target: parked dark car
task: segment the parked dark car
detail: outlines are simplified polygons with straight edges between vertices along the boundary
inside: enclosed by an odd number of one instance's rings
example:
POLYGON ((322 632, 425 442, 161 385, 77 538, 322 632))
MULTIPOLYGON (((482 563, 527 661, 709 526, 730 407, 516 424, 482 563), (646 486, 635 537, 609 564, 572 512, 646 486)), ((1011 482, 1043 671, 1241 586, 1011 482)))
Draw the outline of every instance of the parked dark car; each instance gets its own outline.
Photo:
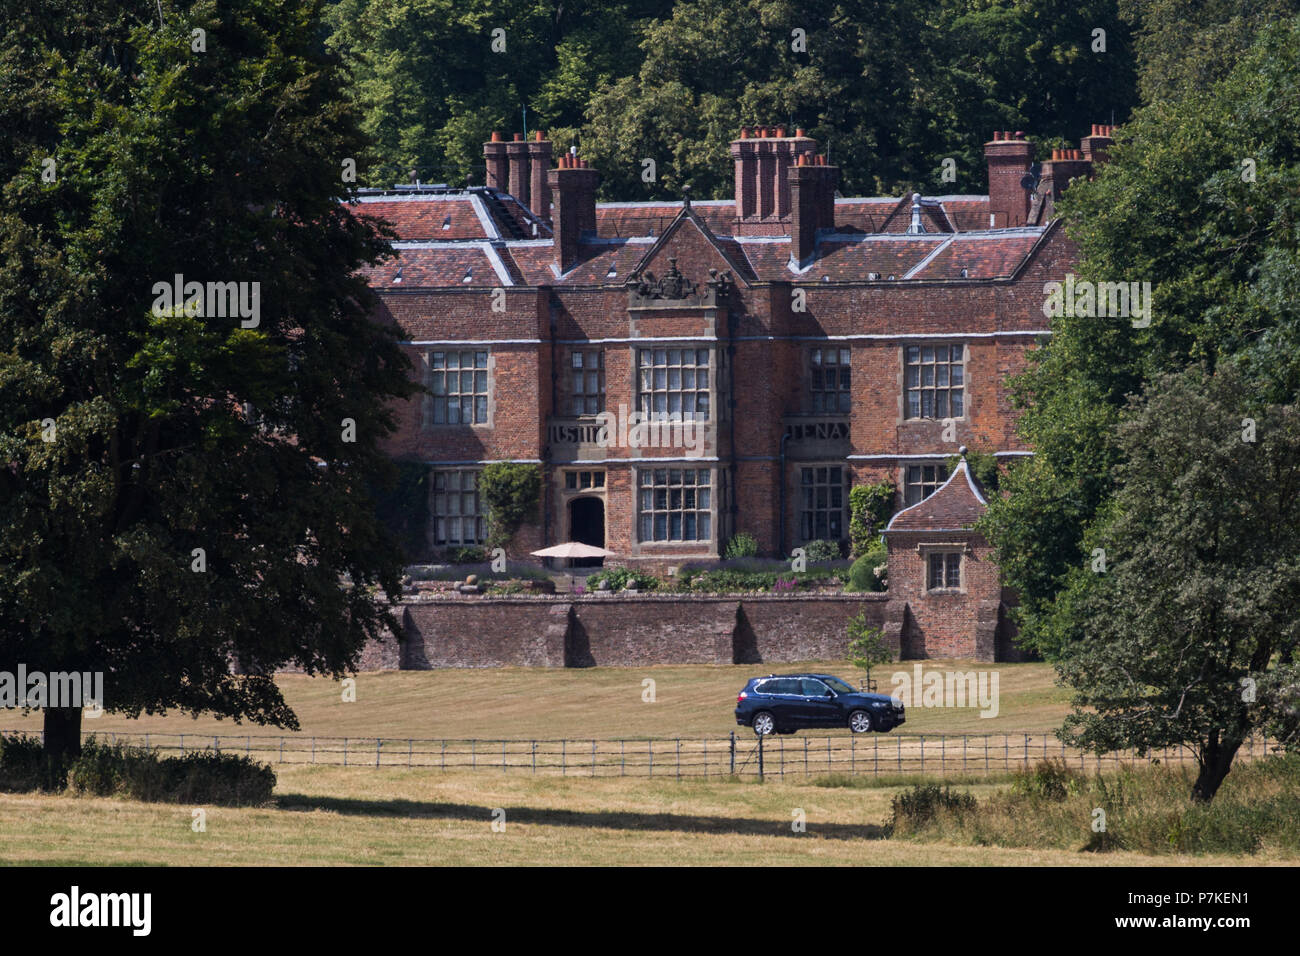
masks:
POLYGON ((902 702, 890 696, 856 689, 840 678, 824 674, 797 674, 793 675, 772 675, 750 679, 738 696, 735 717, 739 725, 750 727, 759 735, 792 733, 800 729, 823 727, 847 727, 855 733, 886 732, 905 722, 905 710, 902 702))

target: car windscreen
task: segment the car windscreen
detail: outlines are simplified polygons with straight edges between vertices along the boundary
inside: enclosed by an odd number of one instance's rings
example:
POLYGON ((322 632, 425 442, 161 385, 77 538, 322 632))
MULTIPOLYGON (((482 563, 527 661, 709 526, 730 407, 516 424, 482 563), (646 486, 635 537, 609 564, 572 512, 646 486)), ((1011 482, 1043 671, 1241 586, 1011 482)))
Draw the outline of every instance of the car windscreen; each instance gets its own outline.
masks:
POLYGON ((844 681, 838 678, 832 677, 826 677, 821 679, 834 690, 838 693, 856 693, 855 689, 844 681))

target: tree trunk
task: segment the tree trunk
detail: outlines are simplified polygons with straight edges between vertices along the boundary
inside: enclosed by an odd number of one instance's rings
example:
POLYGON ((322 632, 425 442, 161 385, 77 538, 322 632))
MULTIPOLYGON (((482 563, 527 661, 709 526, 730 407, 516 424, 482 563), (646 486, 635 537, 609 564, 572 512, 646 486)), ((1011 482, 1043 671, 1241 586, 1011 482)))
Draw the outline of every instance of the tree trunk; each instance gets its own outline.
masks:
POLYGON ((43 710, 44 720, 44 751, 51 774, 51 784, 62 790, 63 769, 68 759, 78 757, 81 752, 81 732, 82 712, 81 708, 47 708, 43 710))
POLYGON ((1228 739, 1221 742, 1215 736, 1204 751, 1199 774, 1192 791, 1193 800, 1208 804, 1213 798, 1229 772, 1234 758, 1243 741, 1239 739, 1228 739))

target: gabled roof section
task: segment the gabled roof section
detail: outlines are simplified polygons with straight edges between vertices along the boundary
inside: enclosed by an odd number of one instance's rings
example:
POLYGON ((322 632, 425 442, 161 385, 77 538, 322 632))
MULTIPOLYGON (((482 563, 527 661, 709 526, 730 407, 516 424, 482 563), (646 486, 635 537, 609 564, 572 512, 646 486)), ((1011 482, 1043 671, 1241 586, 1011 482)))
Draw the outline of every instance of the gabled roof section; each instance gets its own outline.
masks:
POLYGON ((638 274, 644 272, 659 256, 662 251, 672 245, 680 232, 693 226, 713 249, 719 260, 718 265, 729 270, 747 285, 751 284, 754 272, 744 254, 735 242, 720 240, 701 216, 697 214, 690 202, 686 201, 678 215, 637 263, 633 271, 638 274))
POLYGON ((970 530, 988 508, 983 489, 971 474, 963 450, 962 460, 943 485, 924 500, 895 514, 883 533, 912 532, 952 532, 970 530))

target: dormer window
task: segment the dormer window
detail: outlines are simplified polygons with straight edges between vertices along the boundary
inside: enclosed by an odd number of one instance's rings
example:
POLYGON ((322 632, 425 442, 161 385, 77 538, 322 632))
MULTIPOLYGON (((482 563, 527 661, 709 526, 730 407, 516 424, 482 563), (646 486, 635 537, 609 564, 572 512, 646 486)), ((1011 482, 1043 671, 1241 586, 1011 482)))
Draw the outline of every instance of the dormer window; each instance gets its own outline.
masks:
POLYGON ((470 283, 473 279, 472 272, 472 267, 466 269, 466 271, 461 281, 466 284, 470 283))

